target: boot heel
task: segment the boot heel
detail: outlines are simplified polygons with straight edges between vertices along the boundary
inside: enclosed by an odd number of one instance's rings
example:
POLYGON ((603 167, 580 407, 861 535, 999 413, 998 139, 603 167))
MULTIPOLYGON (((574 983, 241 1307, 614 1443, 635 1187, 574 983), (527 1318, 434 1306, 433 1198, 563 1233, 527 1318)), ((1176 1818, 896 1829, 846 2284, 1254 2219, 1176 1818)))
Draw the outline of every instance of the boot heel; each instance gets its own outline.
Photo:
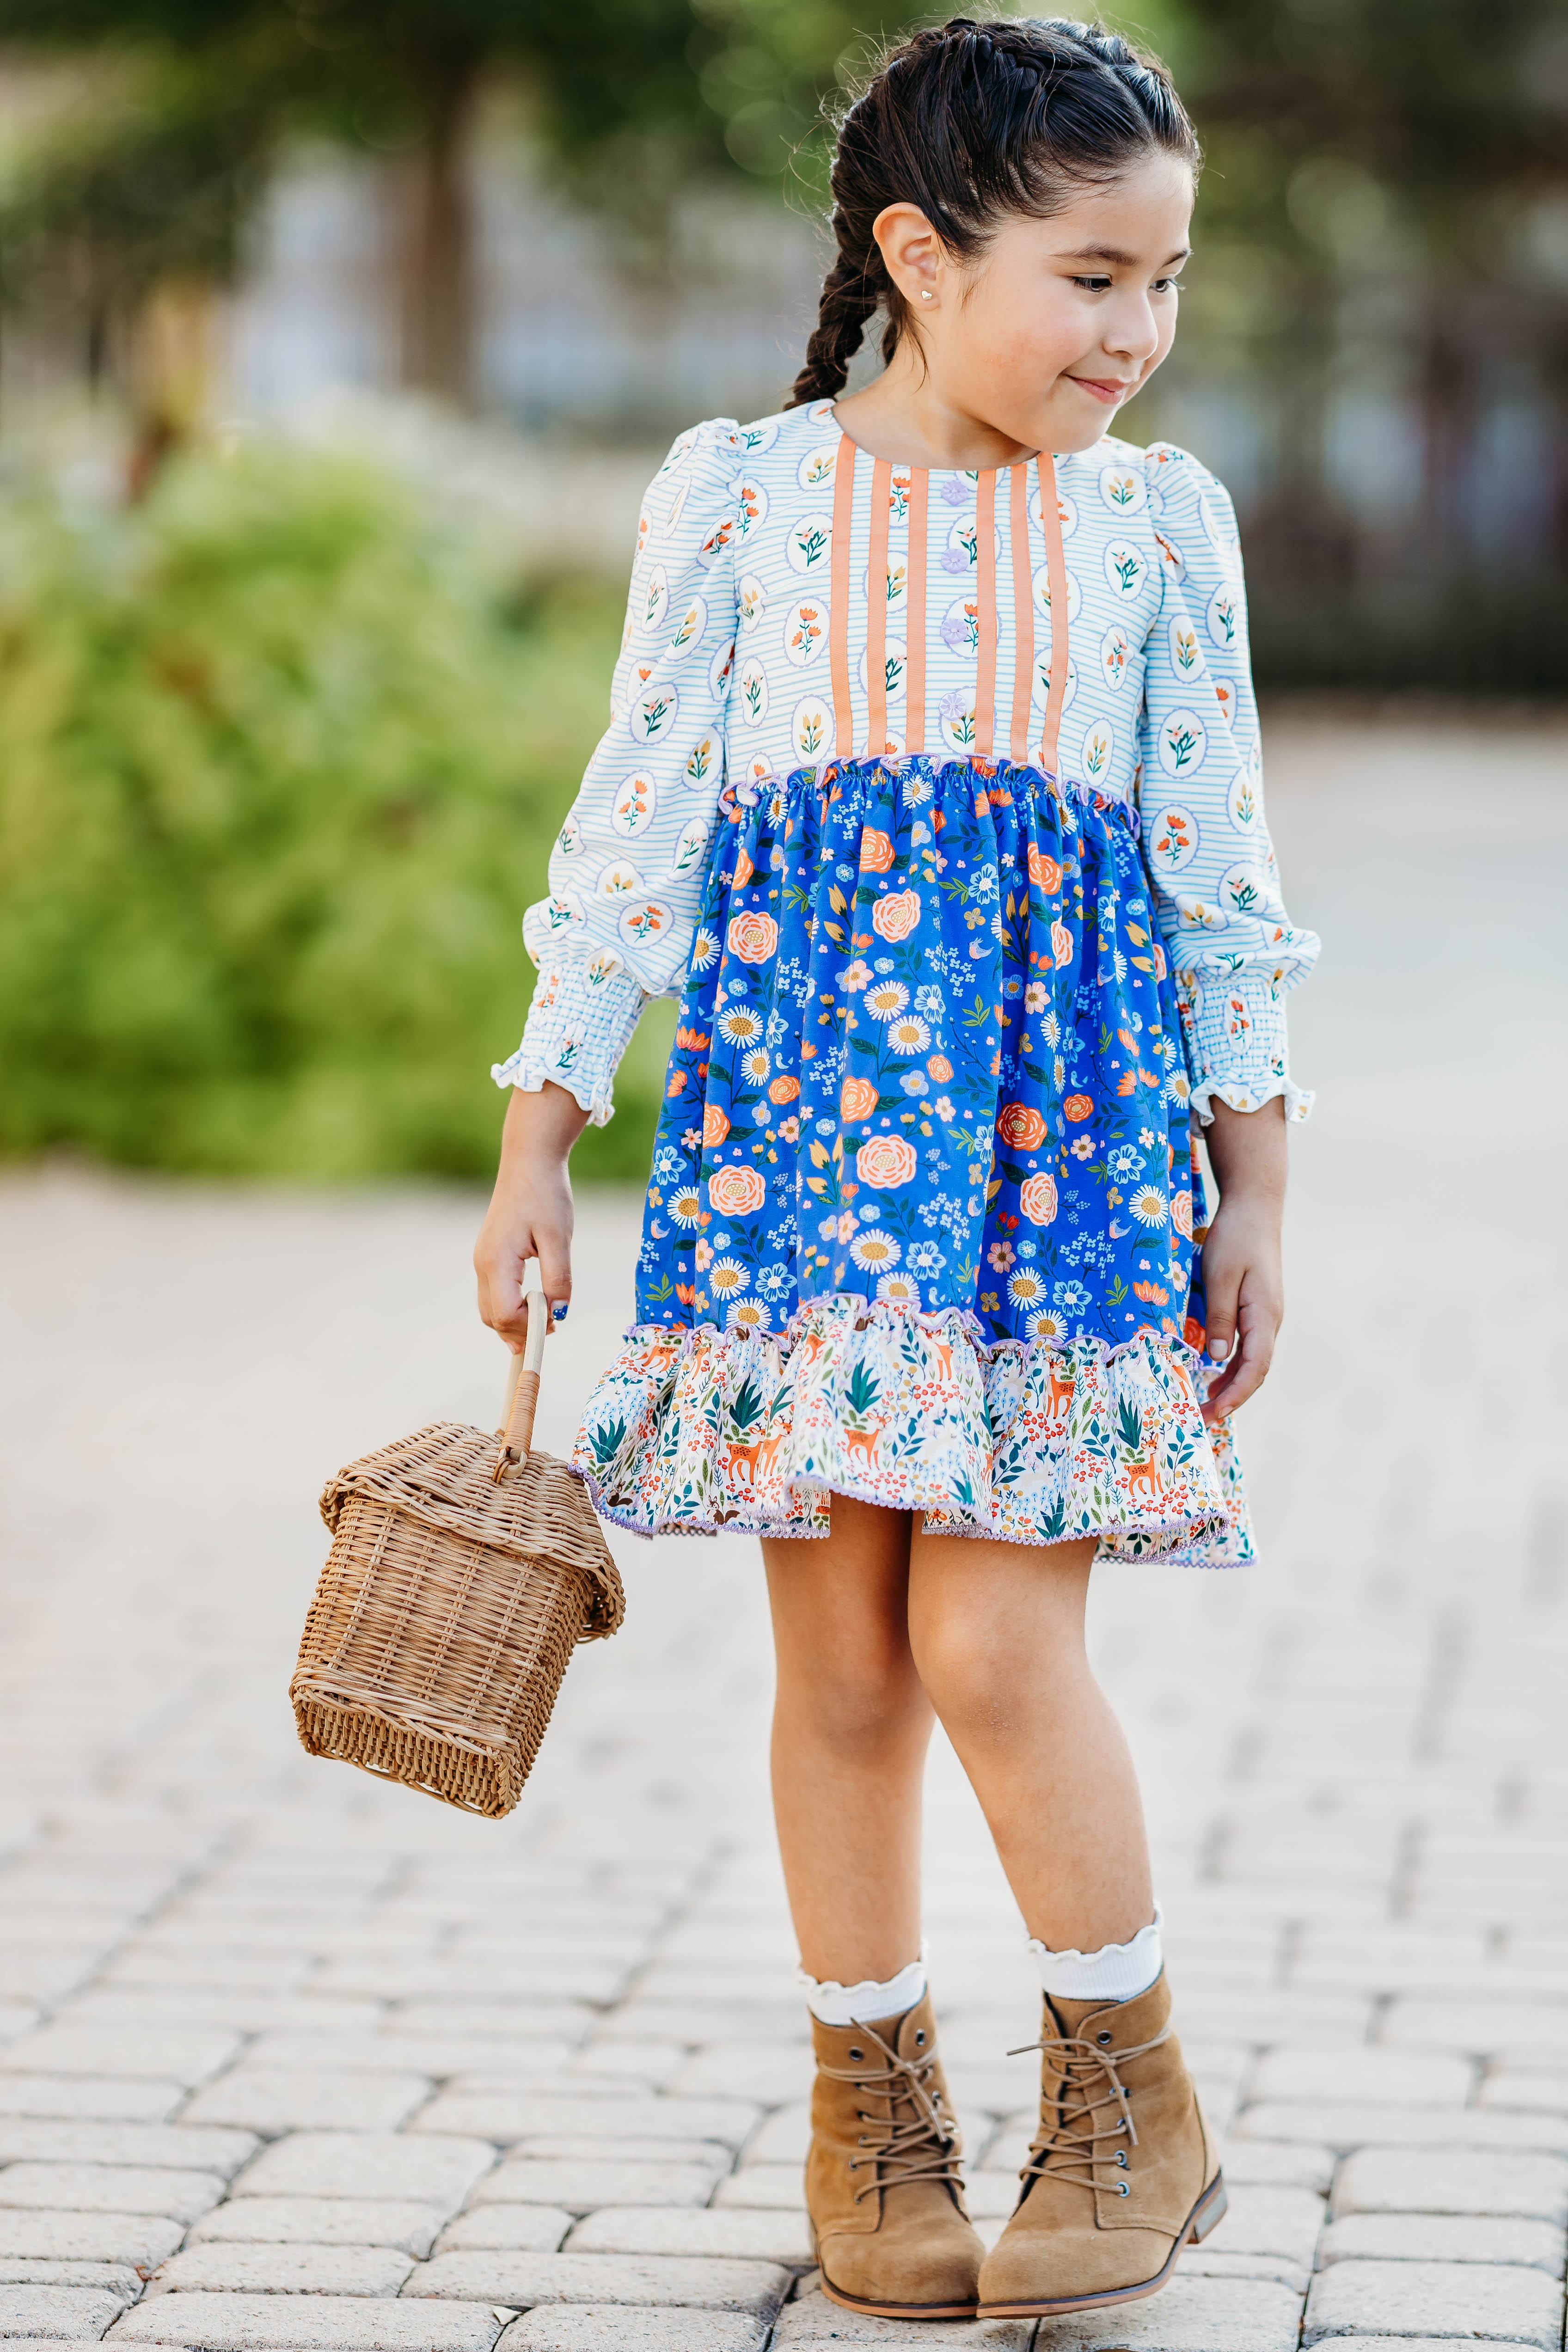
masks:
POLYGON ((1203 2242, 1227 2211, 1228 2197, 1222 2175, 1218 2175, 1211 2188, 1195 2210, 1188 2230, 1185 2242, 1195 2244, 1203 2242))

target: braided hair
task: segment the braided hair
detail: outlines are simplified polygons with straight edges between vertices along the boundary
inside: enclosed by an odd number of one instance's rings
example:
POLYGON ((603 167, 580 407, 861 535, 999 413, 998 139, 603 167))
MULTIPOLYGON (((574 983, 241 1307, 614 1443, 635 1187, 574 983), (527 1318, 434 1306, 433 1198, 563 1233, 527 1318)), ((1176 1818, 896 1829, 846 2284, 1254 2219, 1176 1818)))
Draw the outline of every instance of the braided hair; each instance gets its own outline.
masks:
POLYGON ((1044 217, 1061 208, 1079 187, 1108 182, 1143 153, 1163 149, 1198 167, 1196 135, 1163 68, 1117 35, 1069 19, 1000 18, 983 23, 958 17, 918 33, 885 56, 873 79, 840 123, 831 178, 837 257, 823 284, 818 319, 786 406, 832 397, 841 391, 870 317, 880 307, 888 316, 880 353, 889 362, 908 325, 908 306, 889 276, 872 228, 881 211, 899 201, 917 205, 951 254, 963 261, 979 254, 1005 214, 1044 217))

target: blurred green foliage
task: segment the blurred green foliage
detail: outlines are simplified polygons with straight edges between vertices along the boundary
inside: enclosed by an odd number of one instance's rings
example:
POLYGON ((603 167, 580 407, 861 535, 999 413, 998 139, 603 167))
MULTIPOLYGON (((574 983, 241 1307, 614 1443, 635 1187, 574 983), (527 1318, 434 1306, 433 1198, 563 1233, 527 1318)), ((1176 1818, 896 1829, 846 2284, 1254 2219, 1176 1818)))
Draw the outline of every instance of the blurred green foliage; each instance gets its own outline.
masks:
MULTIPOLYGON (((8 511, 0 536, 0 1150, 15 1155, 63 1145, 134 1165, 342 1177, 417 1171, 479 1176, 492 1170, 503 1100, 488 1076, 519 1036, 531 974, 518 930, 523 905, 542 893, 549 843, 599 729, 621 614, 604 586, 569 581, 509 597, 462 539, 437 525, 401 487, 343 459, 255 446, 233 457, 192 452, 172 464, 141 509, 72 515, 55 501, 8 511)), ((584 1139, 580 1173, 643 1175, 662 1064, 653 1022, 626 1070, 616 1120, 584 1139)))

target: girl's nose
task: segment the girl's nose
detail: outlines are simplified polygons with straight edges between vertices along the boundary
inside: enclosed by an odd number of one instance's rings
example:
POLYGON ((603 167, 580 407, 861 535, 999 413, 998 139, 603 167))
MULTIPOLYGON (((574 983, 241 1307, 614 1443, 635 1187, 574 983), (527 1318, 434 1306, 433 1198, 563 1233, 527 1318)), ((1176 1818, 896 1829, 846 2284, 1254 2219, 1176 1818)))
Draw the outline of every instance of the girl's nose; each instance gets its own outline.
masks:
POLYGON ((1102 344, 1109 356, 1142 364, 1153 355, 1159 344, 1159 327, 1151 305, 1141 297, 1129 297, 1107 324, 1102 344))

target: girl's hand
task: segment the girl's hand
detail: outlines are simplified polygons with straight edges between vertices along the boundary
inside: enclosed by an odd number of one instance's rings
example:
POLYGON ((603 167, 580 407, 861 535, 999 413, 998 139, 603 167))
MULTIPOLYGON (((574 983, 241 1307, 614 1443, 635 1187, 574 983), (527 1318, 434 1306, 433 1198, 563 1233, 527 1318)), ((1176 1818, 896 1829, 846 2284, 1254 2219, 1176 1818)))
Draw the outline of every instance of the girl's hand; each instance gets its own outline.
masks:
POLYGON ((480 1318, 518 1353, 525 1344, 527 1322, 521 1297, 523 1267, 529 1256, 538 1256, 543 1289, 555 1317, 571 1299, 570 1252, 574 1213, 567 1165, 570 1150, 587 1122, 587 1116, 567 1092, 547 1083, 538 1093, 512 1090, 503 1128, 500 1166, 491 1202, 474 1252, 480 1318))
POLYGON ((1284 1310, 1280 1236, 1287 1157, 1283 1101, 1277 1097, 1252 1113, 1238 1113, 1217 1100, 1205 1140, 1220 1194, 1219 1206, 1203 1245, 1203 1269, 1207 1308, 1207 1353, 1226 1362, 1203 1410, 1204 1422, 1211 1428, 1251 1397, 1266 1379, 1284 1310))

